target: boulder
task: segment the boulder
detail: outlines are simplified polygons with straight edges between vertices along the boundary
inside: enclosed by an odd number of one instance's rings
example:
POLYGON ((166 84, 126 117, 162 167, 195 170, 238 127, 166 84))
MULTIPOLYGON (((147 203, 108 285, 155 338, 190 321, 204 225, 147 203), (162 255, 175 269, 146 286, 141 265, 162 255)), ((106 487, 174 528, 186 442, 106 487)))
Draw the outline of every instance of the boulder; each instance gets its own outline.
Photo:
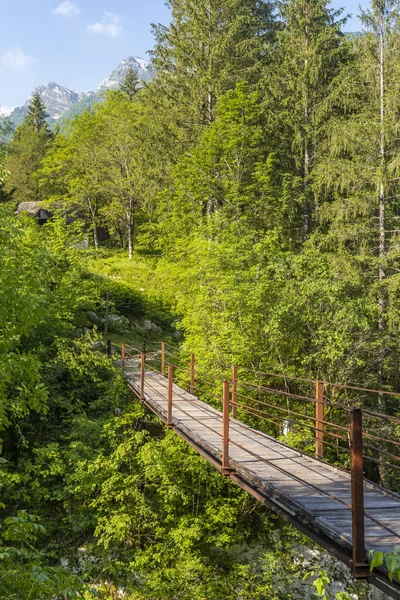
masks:
POLYGON ((120 333, 124 333, 129 332, 130 324, 130 320, 125 317, 120 315, 114 314, 110 314, 108 318, 108 330, 114 332, 120 333))

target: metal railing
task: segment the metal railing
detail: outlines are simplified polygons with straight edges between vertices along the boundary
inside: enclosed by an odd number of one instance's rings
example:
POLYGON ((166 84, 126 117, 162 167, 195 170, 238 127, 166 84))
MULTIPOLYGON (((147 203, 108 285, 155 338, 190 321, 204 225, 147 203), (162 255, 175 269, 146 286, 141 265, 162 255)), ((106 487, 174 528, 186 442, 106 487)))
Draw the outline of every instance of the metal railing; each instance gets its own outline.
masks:
MULTIPOLYGON (((365 516, 399 539, 399 534, 367 512, 364 506, 364 472, 367 467, 370 482, 383 485, 387 481, 394 482, 394 487, 400 487, 400 456, 394 453, 400 445, 400 406, 390 405, 391 414, 375 410, 370 397, 377 396, 378 406, 390 406, 384 399, 400 398, 400 394, 394 392, 274 374, 233 366, 229 368, 224 366, 221 374, 205 373, 196 365, 195 354, 181 355, 178 349, 164 342, 156 342, 150 351, 145 345, 140 349, 122 344, 121 358, 122 370, 125 375, 130 368, 140 373, 140 400, 145 400, 145 384, 167 402, 167 426, 173 429, 173 396, 180 396, 173 389, 174 381, 194 397, 183 396, 191 404, 199 397, 207 403, 201 409, 216 416, 215 408, 222 409, 221 423, 222 453, 221 472, 228 477, 233 471, 230 460, 230 446, 235 445, 253 454, 230 438, 230 431, 239 421, 250 428, 259 430, 289 445, 300 448, 301 452, 349 472, 351 476, 351 504, 310 483, 306 484, 340 503, 352 513, 353 573, 356 578, 368 578, 369 568, 365 546, 365 516), (166 391, 162 393, 147 381, 145 375, 163 385, 166 391), (128 367, 128 360, 134 360, 138 366, 128 367)), ((295 475, 273 465, 292 477, 295 475)), ((258 459, 268 462, 265 458, 254 454, 258 459)), ((180 405, 179 410, 185 413, 180 405)))

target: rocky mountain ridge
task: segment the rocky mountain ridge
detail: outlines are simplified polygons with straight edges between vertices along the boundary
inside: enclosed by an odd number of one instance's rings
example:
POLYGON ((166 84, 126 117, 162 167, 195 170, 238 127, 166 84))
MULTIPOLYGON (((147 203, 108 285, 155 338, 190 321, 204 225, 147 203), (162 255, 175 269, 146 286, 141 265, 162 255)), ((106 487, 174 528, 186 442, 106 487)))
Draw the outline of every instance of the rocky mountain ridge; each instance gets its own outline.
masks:
POLYGON ((140 81, 148 82, 152 79, 152 75, 149 62, 139 57, 134 57, 132 56, 125 59, 119 64, 117 68, 113 70, 109 76, 103 80, 97 90, 98 93, 107 90, 118 89, 130 69, 133 68, 138 75, 140 81))
POLYGON ((8 117, 16 128, 24 119, 27 113, 29 103, 34 93, 39 93, 46 107, 49 118, 49 123, 54 123, 58 121, 65 121, 82 112, 87 109, 90 110, 96 102, 101 101, 103 95, 105 91, 118 89, 130 68, 133 68, 137 73, 140 81, 147 82, 152 79, 152 75, 149 62, 139 57, 130 56, 123 60, 101 83, 95 92, 87 92, 72 90, 53 82, 37 87, 26 102, 23 107, 18 107, 11 111, 8 117))

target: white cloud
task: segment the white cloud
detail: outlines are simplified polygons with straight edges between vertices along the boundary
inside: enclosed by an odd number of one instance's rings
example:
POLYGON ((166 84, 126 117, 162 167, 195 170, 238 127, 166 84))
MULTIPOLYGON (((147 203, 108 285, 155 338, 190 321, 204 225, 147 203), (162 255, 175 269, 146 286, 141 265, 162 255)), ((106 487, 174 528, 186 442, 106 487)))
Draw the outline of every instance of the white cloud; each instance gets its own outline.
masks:
POLYGON ((53 14, 58 15, 66 16, 67 17, 76 16, 80 14, 80 9, 77 5, 72 3, 73 2, 66 1, 65 2, 61 2, 58 7, 54 9, 53 14))
POLYGON ((101 22, 94 23, 87 26, 87 30, 92 33, 110 36, 111 37, 116 37, 120 35, 122 31, 121 21, 122 23, 122 17, 115 14, 111 12, 105 12, 103 18, 101 22))
POLYGON ((35 61, 33 57, 26 55, 23 50, 19 47, 15 47, 10 50, 4 55, 0 57, 0 61, 4 66, 12 68, 18 69, 22 68, 35 61))

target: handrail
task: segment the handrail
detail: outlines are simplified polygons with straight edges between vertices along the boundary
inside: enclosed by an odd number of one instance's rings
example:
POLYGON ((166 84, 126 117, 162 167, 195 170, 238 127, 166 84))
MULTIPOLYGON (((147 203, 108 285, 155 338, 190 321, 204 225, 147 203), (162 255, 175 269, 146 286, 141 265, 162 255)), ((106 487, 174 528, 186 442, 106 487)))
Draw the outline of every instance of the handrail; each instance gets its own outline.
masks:
MULTIPOLYGON (((352 486, 352 501, 350 507, 355 515, 353 519, 353 572, 359 578, 366 577, 367 567, 365 551, 364 516, 379 524, 393 534, 398 534, 364 511, 363 470, 363 459, 387 470, 400 471, 400 457, 389 450, 400 447, 400 440, 397 431, 400 420, 399 416, 376 411, 369 407, 354 407, 350 397, 347 404, 326 399, 326 388, 331 387, 390 396, 400 397, 400 393, 373 389, 290 376, 271 374, 236 366, 232 368, 232 377, 228 378, 222 374, 204 373, 197 366, 194 354, 176 355, 168 349, 180 350, 164 342, 157 342, 161 350, 151 351, 147 357, 145 344, 142 350, 129 346, 122 345, 121 357, 122 371, 125 372, 128 355, 126 348, 137 351, 136 360, 140 354, 140 398, 144 399, 146 372, 148 377, 156 379, 158 383, 166 381, 168 408, 167 427, 173 428, 172 410, 177 407, 172 398, 177 396, 194 405, 193 396, 201 395, 213 404, 222 402, 223 412, 221 419, 223 447, 222 474, 229 475, 231 471, 229 459, 229 444, 239 445, 229 438, 229 427, 234 427, 237 410, 241 419, 251 418, 250 423, 256 419, 257 428, 261 428, 264 421, 268 425, 266 431, 270 432, 272 424, 275 437, 281 431, 310 432, 310 438, 315 440, 315 453, 318 460, 332 460, 337 468, 349 467, 344 454, 351 455, 350 467, 352 486), (242 370, 264 377, 285 379, 285 389, 270 387, 261 382, 255 383, 239 377, 242 370), (286 385, 287 381, 315 384, 315 396, 301 394, 303 386, 286 385), (178 374, 178 381, 191 392, 180 394, 172 390, 174 374, 178 374), (223 394, 216 393, 222 382, 223 394), (331 459, 334 450, 337 458, 331 459), (158 369, 148 362, 158 364, 158 369), (342 467, 337 465, 342 459, 342 467), (230 409, 234 418, 230 418, 230 409), (324 447, 327 453, 324 458, 324 447)), ((147 381, 146 385, 159 395, 156 387, 147 381)))

